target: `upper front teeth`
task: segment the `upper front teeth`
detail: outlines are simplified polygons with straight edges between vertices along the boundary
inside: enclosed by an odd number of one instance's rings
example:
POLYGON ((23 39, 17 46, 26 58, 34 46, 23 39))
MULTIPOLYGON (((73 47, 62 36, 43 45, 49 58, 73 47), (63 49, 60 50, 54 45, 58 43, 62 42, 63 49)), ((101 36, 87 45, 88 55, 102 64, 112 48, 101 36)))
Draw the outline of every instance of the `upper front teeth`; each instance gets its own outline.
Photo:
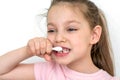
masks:
POLYGON ((67 53, 71 50, 67 49, 63 49, 62 51, 59 51, 59 53, 67 53))
POLYGON ((69 51, 69 49, 63 49, 63 53, 68 53, 69 51))

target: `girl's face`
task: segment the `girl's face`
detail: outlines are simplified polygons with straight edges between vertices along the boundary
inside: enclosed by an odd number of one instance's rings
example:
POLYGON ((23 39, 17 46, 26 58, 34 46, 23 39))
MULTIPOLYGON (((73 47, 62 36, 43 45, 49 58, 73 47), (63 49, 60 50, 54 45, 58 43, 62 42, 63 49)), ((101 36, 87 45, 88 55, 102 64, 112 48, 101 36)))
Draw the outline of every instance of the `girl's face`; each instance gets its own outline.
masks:
POLYGON ((79 9, 73 8, 67 5, 62 5, 58 4, 60 5, 56 5, 51 8, 48 13, 47 23, 48 31, 48 39, 52 42, 53 46, 61 46, 63 49, 63 51, 59 52, 52 52, 52 56, 53 60, 61 64, 70 64, 76 61, 77 62, 83 61, 89 59, 90 57, 90 53, 92 45, 91 40, 92 36, 91 32, 90 27, 87 21, 84 17, 82 13, 81 13, 79 9))

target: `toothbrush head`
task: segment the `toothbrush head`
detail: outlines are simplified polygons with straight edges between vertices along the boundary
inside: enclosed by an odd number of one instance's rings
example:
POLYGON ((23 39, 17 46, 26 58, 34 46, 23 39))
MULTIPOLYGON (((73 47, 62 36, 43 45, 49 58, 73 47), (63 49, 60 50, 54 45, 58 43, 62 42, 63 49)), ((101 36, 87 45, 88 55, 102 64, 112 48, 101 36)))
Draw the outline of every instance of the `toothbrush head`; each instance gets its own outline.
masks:
POLYGON ((56 47, 53 47, 52 50, 58 51, 62 51, 62 47, 58 47, 60 46, 56 47))

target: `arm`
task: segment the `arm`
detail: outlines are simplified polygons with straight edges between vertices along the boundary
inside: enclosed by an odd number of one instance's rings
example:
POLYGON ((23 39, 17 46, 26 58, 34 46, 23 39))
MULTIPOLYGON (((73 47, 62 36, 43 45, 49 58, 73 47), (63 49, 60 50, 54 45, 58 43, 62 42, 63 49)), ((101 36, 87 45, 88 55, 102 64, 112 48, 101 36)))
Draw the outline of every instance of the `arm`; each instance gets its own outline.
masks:
POLYGON ((22 61, 28 58, 33 56, 34 55, 40 56, 41 58, 41 56, 45 58, 47 60, 51 60, 50 51, 51 53, 52 44, 49 42, 50 41, 44 38, 33 38, 35 39, 31 39, 28 43, 27 46, 11 51, 2 56, 0 56, 0 80, 2 79, 4 80, 8 79, 7 80, 11 79, 9 80, 34 80, 34 67, 33 69, 34 65, 32 64, 18 64, 22 61))
POLYGON ((9 52, 4 55, 0 57, 0 67, 1 65, 0 70, 0 75, 10 71, 12 69, 16 67, 18 63, 19 63, 25 59, 29 58, 31 56, 25 53, 26 51, 25 52, 26 48, 25 50, 26 47, 22 47, 22 48, 17 49, 13 51, 9 52))
POLYGON ((2 56, 0 56, 0 79, 9 79, 13 78, 13 79, 28 80, 32 80, 30 79, 34 80, 34 69, 33 71, 34 67, 33 69, 33 64, 18 64, 25 59, 26 59, 32 56, 33 55, 28 54, 30 55, 26 54, 26 47, 22 47, 22 48, 17 49, 13 51, 9 52, 2 56))
POLYGON ((0 80, 35 80, 34 73, 34 68, 33 64, 21 64, 17 66, 9 72, 2 75, 0 75, 0 80))

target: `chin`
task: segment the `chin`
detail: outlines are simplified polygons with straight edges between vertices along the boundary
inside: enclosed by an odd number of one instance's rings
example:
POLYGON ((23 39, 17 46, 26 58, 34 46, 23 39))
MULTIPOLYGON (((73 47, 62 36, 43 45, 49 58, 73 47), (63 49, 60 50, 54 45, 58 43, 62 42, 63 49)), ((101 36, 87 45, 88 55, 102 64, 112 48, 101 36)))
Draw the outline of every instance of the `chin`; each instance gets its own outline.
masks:
POLYGON ((67 56, 62 57, 64 56, 61 57, 57 57, 54 55, 52 55, 53 60, 54 62, 59 64, 66 65, 70 64, 71 61, 69 57, 67 56))
POLYGON ((70 63, 69 60, 65 59, 59 60, 61 59, 55 59, 54 62, 55 62, 62 65, 68 65, 70 63))

